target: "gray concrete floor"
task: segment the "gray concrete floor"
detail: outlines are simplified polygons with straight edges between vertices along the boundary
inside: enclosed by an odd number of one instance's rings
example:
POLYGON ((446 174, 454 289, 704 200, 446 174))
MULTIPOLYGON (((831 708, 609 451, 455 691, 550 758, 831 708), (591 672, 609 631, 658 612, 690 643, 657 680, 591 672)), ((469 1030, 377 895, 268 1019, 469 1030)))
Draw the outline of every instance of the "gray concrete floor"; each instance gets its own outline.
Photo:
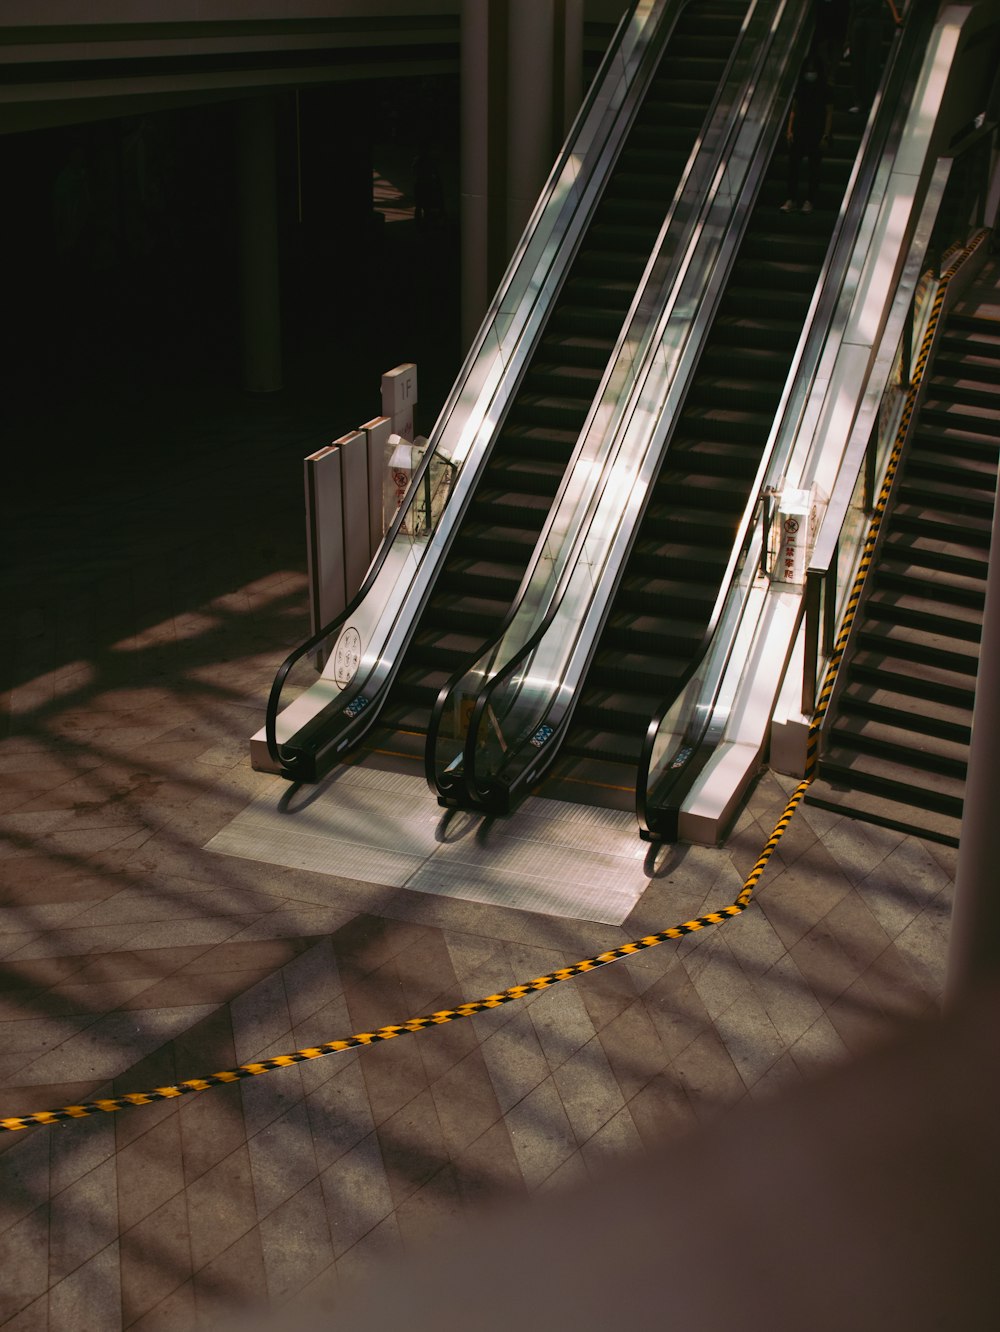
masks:
MULTIPOLYGON (((276 779, 250 771, 246 754, 277 662, 307 628, 298 459, 356 422, 327 419, 320 407, 181 395, 161 403, 112 403, 115 445, 102 465, 100 429, 47 456, 27 421, 15 433, 27 480, 3 496, 3 729, 0 741, 0 1117, 184 1079, 471 999, 734 900, 792 786, 766 774, 724 849, 666 848, 638 905, 621 928, 554 918, 211 854, 204 845, 276 779)), ((940 1004, 954 851, 809 808, 798 812, 747 913, 723 927, 659 948, 490 1014, 173 1102, 0 1137, 0 1327, 18 1332, 209 1328, 242 1309, 336 1300, 342 1286, 502 1199, 565 1187, 707 1123, 738 1120, 742 1109, 877 1046, 903 1025, 929 1018, 940 1004)))

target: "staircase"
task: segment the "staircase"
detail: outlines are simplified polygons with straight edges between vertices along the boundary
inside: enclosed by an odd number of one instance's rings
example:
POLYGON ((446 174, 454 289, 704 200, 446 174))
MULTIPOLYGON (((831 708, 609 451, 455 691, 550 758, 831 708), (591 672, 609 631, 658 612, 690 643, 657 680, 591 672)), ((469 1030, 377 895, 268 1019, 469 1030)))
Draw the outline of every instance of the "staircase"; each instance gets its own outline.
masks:
POLYGON ((966 312, 949 317, 934 358, 932 376, 885 524, 884 540, 842 669, 846 674, 826 731, 816 779, 806 802, 941 843, 957 846, 961 820, 1000 447, 1000 322, 966 312))

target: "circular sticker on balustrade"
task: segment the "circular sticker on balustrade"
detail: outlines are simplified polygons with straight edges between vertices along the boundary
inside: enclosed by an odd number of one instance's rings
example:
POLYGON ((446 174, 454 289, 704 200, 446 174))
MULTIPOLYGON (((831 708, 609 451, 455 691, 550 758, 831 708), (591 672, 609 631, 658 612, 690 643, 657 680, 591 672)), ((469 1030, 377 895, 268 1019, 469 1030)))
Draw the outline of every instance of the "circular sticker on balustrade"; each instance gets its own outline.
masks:
POLYGON ((359 667, 361 656, 361 641, 358 631, 352 627, 348 627, 341 634, 336 645, 334 660, 334 674, 336 682, 341 688, 346 687, 353 679, 359 667))

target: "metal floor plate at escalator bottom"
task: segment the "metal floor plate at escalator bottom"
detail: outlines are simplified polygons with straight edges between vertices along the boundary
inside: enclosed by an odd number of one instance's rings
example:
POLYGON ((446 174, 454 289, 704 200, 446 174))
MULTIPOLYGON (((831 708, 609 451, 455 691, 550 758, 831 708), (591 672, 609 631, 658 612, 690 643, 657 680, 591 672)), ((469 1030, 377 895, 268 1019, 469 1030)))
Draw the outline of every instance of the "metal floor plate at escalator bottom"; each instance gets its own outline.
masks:
POLYGON ((208 851, 391 887, 562 917, 620 926, 649 885, 648 847, 639 840, 634 814, 530 797, 513 816, 499 820, 440 809, 421 777, 366 766, 340 768, 319 787, 295 788, 279 779, 206 844, 208 851))

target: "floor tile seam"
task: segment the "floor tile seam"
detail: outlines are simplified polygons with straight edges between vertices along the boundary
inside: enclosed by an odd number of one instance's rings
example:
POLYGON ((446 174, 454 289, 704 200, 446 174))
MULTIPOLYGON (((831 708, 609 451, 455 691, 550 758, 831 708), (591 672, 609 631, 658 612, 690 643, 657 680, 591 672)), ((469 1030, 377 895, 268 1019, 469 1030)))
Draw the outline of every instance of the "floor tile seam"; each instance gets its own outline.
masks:
MULTIPOLYGON (((46 1284, 44 1289, 30 1296, 22 1306, 11 1316, 16 1319, 36 1300, 43 1297, 47 1297, 50 1287, 48 1283, 48 1274, 51 1269, 51 1240, 50 1225, 45 1225, 45 1234, 46 1256, 45 1262, 46 1284)), ((34 1211, 48 1210, 47 1200, 12 1224, 17 1225, 32 1215, 34 1211)), ((14 1227, 5 1227, 3 1233, 14 1227)), ((3 1326, 7 1326, 6 1322, 3 1326)))
MULTIPOLYGON (((118 1249, 120 1245, 121 1234, 119 1231, 113 1239, 92 1253, 80 1263, 55 1280, 51 1280, 51 1265, 52 1260, 51 1249, 51 1237, 49 1241, 49 1262, 47 1270, 50 1275, 44 1294, 48 1296, 60 1285, 97 1258, 111 1249, 118 1249)), ((117 1266, 120 1273, 120 1248, 119 1251, 119 1262, 117 1266)))
POLYGON ((838 957, 846 962, 851 973, 850 979, 844 981, 838 980, 832 984, 828 976, 818 980, 810 980, 794 955, 794 951, 808 936, 803 936, 787 951, 803 977, 808 988, 826 1013, 865 973, 859 970, 841 946, 835 934, 831 935, 823 945, 824 954, 827 954, 831 943, 836 950, 838 957), (840 988, 835 990, 834 986, 839 984, 840 988))
POLYGON ((789 1050, 789 1044, 775 1026, 761 1003, 762 1013, 770 1027, 780 1048, 779 1053, 767 1063, 767 1065, 752 1082, 748 1081, 745 1073, 730 1053, 728 1045, 718 1028, 719 1021, 739 1006, 741 1000, 737 999, 713 1021, 713 1028, 726 1051, 728 1057, 749 1095, 752 1091, 789 1050))
MULTIPOLYGON (((334 1264, 338 1263, 369 1235, 383 1223, 388 1216, 395 1216, 396 1207, 392 1200, 387 1177, 386 1180, 386 1191, 390 1200, 390 1207, 361 1234, 357 1236, 344 1252, 338 1253, 330 1221, 330 1205, 327 1198, 327 1192, 323 1182, 324 1178, 339 1163, 335 1160, 319 1176, 331 1242, 331 1251, 334 1256, 334 1264)), ((368 1137, 374 1137, 383 1171, 385 1175, 385 1165, 376 1131, 374 1129, 370 1135, 366 1135, 361 1141, 366 1141, 368 1137)))
MULTIPOLYGON (((90 1029, 104 1019, 105 1014, 100 1014, 93 1017, 76 1031, 62 1040, 41 1051, 26 1052, 27 1057, 25 1061, 18 1066, 17 1073, 19 1077, 31 1070, 32 1066, 55 1052, 90 1029)), ((20 1083, 14 1084, 6 1084, 20 1087, 33 1085, 33 1083, 20 1083)), ((75 1081, 73 1078, 65 1081, 75 1081)))
POLYGON ((780 978, 775 978, 774 983, 784 991, 788 991, 792 998, 808 995, 813 998, 811 987, 789 950, 785 949, 781 957, 777 959, 762 972, 756 974, 746 973, 752 988, 762 1003, 766 1005, 761 983, 768 981, 774 971, 780 966, 791 966, 795 972, 797 983, 790 987, 780 978))
MULTIPOLYGON (((293 1041, 299 1041, 297 1030, 310 1021, 322 1010, 338 1000, 343 999, 347 1008, 345 991, 333 947, 333 935, 316 936, 315 941, 276 968, 280 973, 285 1002, 290 1022, 290 1036, 293 1041), (329 941, 333 955, 333 962, 330 970, 337 987, 335 992, 324 998, 322 1002, 308 1013, 298 1017, 294 1016, 296 1010, 289 986, 288 967, 302 957, 320 947, 325 939, 329 941)), ((328 1041, 342 1038, 334 1035, 329 1035, 324 1039, 328 1041)), ((311 1046, 318 1045, 324 1042, 314 1041, 311 1046)), ((296 1045, 296 1049, 304 1047, 296 1045)))
POLYGON ((366 1060, 362 1057, 357 1061, 362 1071, 362 1079, 364 1083, 366 1096, 370 1108, 372 1108, 373 1132, 376 1132, 397 1114, 411 1104, 427 1087, 421 1087, 409 1094, 403 1102, 395 1106, 388 1114, 376 1115, 372 1102, 372 1097, 367 1076, 365 1072, 366 1060))
MULTIPOLYGON (((591 1133, 585 1138, 581 1138, 566 1100, 562 1092, 555 1072, 549 1074, 564 1114, 577 1145, 578 1152, 610 1123, 622 1110, 627 1108, 627 1101, 622 1091, 620 1083, 608 1061, 611 1080, 621 1100, 621 1104, 591 1133)), ((560 1067, 565 1070, 566 1062, 560 1067)))
MULTIPOLYGON (((455 1165, 462 1156, 467 1153, 488 1134, 494 1131, 498 1123, 503 1123, 509 1138, 509 1132, 506 1128, 505 1113, 501 1108, 490 1078, 489 1071, 484 1062, 484 1071, 490 1083, 490 1089, 497 1107, 497 1114, 495 1119, 473 1138, 469 1139, 457 1152, 448 1146, 448 1140, 442 1127, 442 1141, 447 1149, 450 1163, 455 1165)), ((436 1079, 430 1086, 431 1095, 437 1110, 437 1102, 434 1093, 434 1088, 441 1079, 436 1079)), ((440 1111, 438 1117, 440 1125, 440 1111)))
MULTIPOLYGON (((528 1007, 527 1012, 544 1059, 549 1069, 549 1076, 553 1075, 581 1052, 598 1034, 591 1023, 592 1033, 580 1044, 561 1057, 554 1057, 554 1052, 550 1052, 550 1048, 553 1044, 552 1027, 546 1032, 541 1029, 535 1019, 533 1009, 528 1007)), ((546 990, 539 993, 545 996, 550 992, 546 990)))
MULTIPOLYGON (((161 1005, 154 1009, 142 1009, 114 1008, 103 1012, 74 1035, 36 1056, 28 1064, 23 1067, 22 1072, 28 1072, 39 1062, 91 1029, 92 1027, 109 1018, 145 1012, 158 1012, 168 1009, 172 1011, 183 1008, 204 1008, 204 1003, 193 1002, 188 1004, 161 1005)), ((114 1080, 126 1078, 134 1067, 176 1040, 176 1036, 170 1036, 148 1053, 139 1055, 133 1063, 110 1076, 114 1080)), ((79 1081, 86 1082, 86 1079, 67 1078, 61 1081, 72 1082, 79 1081)), ((148 1088, 139 1088, 135 1090, 148 1090, 148 1088)), ((190 1076, 201 1076, 201 1074, 193 1074, 190 1076)), ((108 1081, 108 1074, 103 1080, 108 1081)), ((211 1014, 201 1015, 205 1018, 211 1014)))
MULTIPOLYGON (((921 996, 933 999, 939 997, 928 992, 927 985, 928 977, 917 972, 907 952, 899 948, 895 941, 890 940, 886 947, 871 961, 861 975, 866 977, 871 975, 876 964, 892 949, 906 968, 912 982, 914 991, 921 996)), ((881 995, 886 993, 885 986, 879 985, 876 995, 881 1010, 889 1020, 898 1020, 897 1012, 887 1010, 881 1000, 881 995)))
MULTIPOLYGON (((324 1221, 332 1255, 334 1251, 334 1243, 329 1221, 329 1215, 322 1183, 322 1174, 338 1162, 334 1161, 322 1171, 317 1167, 316 1173, 278 1203, 266 1212, 262 1212, 257 1201, 256 1186, 253 1177, 253 1169, 251 1161, 251 1182, 254 1189, 255 1206, 257 1207, 257 1227, 266 1220, 314 1185, 318 1183, 323 1204, 324 1221)), ((273 1299, 267 1281, 267 1265, 265 1259, 264 1266, 265 1286, 268 1290, 269 1297, 273 1299)))
MULTIPOLYGON (((894 867, 889 871, 892 878, 892 885, 884 888, 875 883, 868 887, 869 881, 883 866, 874 869, 856 885, 856 891, 865 891, 871 894, 873 898, 886 898, 905 899, 905 904, 901 909, 912 906, 911 919, 915 918, 929 905, 954 887, 953 881, 947 877, 935 888, 924 890, 922 886, 911 886, 912 879, 896 872, 894 867)), ((885 925, 880 921, 883 929, 888 933, 885 925)))
POLYGON ((925 914, 925 908, 921 906, 911 911, 900 925, 895 918, 902 914, 905 909, 886 902, 886 895, 875 891, 870 895, 864 892, 862 884, 856 890, 862 898, 863 903, 871 913, 887 940, 886 947, 896 944, 900 937, 907 932, 915 922, 925 914))
POLYGON ((823 1063, 822 1075, 852 1061, 855 1057, 847 1047, 825 1009, 811 1025, 789 1046, 788 1052, 796 1063, 804 1080, 815 1079, 820 1076, 815 1063, 810 1065, 800 1061, 795 1052, 797 1047, 821 1024, 825 1022, 830 1025, 844 1049, 842 1053, 838 1053, 823 1063))
MULTIPOLYGON (((532 1198, 540 1194, 550 1180, 575 1156, 579 1156, 585 1168, 586 1162, 582 1152, 582 1148, 578 1143, 572 1151, 542 1178, 537 1180, 532 1184, 525 1177, 524 1181, 527 1197, 532 1198)), ((572 1122, 568 1120, 570 1129, 574 1137, 572 1122)))
MULTIPOLYGON (((134 922, 135 929, 114 948, 108 948, 99 953, 95 947, 83 954, 61 953, 41 955, 45 957, 54 957, 62 959, 75 956, 88 957, 103 956, 107 953, 129 951, 131 947, 131 941, 140 935, 147 926, 145 922, 134 922)), ((72 931, 56 926, 39 932, 44 936, 58 936, 72 931)), ((3 960, 8 963, 17 961, 22 950, 18 949, 3 960)), ((92 930, 109 929, 113 926, 84 926, 76 928, 92 930)), ((89 868, 85 863, 74 868, 89 868)), ((26 958, 22 961, 32 961, 41 959, 26 958)), ((73 942, 70 938, 65 942, 73 942)))
MULTIPOLYGON (((843 893, 820 913, 813 916, 809 926, 800 938, 809 933, 829 917, 831 913, 839 907, 847 896, 857 892, 857 885, 851 881, 838 864, 834 862, 837 873, 845 885, 843 893)), ((757 906, 766 913, 768 900, 767 891, 766 872, 765 877, 755 895, 754 900, 757 906)), ((768 918, 771 928, 777 933, 777 928, 768 918)), ((814 875, 809 877, 814 880, 814 875)))

